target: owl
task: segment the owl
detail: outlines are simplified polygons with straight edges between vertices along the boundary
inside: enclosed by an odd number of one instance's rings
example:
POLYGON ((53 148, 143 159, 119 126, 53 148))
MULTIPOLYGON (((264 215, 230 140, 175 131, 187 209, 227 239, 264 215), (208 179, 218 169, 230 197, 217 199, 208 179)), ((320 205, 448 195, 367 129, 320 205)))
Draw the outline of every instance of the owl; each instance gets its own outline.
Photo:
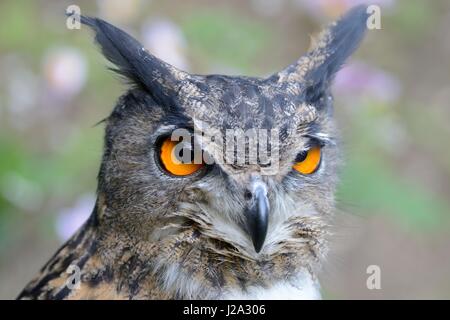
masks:
POLYGON ((221 75, 196 75, 179 70, 152 55, 135 39, 123 31, 100 19, 81 16, 81 22, 92 28, 104 56, 115 66, 114 70, 130 83, 129 90, 120 97, 113 111, 106 120, 104 151, 98 177, 97 200, 90 217, 71 239, 66 242, 43 267, 38 276, 25 287, 18 298, 25 299, 320 299, 318 275, 327 254, 335 203, 334 198, 339 162, 339 144, 333 117, 333 100, 330 88, 331 80, 364 37, 368 17, 364 5, 354 8, 319 34, 308 53, 283 70, 265 78, 221 75))

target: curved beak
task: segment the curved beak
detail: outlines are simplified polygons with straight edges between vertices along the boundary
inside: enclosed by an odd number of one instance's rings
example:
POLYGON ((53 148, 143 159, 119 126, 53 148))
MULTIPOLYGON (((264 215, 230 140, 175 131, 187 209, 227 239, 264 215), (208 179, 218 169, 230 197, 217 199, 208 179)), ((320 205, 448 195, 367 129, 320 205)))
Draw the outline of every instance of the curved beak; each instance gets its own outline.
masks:
POLYGON ((252 195, 252 204, 245 209, 246 228, 251 238, 256 252, 259 253, 264 243, 266 237, 268 226, 269 204, 266 189, 262 186, 257 186, 254 191, 252 195))

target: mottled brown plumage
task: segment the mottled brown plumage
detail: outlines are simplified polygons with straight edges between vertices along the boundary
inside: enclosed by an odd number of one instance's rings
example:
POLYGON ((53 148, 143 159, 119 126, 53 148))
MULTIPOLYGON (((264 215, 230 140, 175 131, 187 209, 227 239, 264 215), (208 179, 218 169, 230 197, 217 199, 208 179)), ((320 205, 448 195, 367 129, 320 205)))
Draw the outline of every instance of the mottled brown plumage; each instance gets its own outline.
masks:
MULTIPOLYGON (((105 148, 98 180, 98 198, 91 217, 77 233, 51 258, 38 275, 20 294, 20 299, 163 299, 261 297, 272 288, 294 288, 303 293, 307 282, 316 286, 316 276, 327 250, 326 240, 334 207, 334 194, 339 153, 332 113, 332 100, 329 87, 332 78, 363 37, 366 18, 365 7, 357 7, 320 35, 313 49, 294 64, 268 78, 237 77, 217 75, 202 76, 185 73, 159 60, 144 50, 138 42, 125 33, 101 20, 82 17, 82 21, 93 29, 104 54, 132 84, 133 88, 120 98, 113 112, 106 121, 105 148), (274 174, 265 175, 262 163, 244 164, 216 162, 187 177, 175 177, 162 170, 157 160, 159 139, 177 128, 197 129, 206 127, 205 136, 221 133, 224 137, 227 129, 278 129, 280 145, 272 145, 272 152, 279 150, 278 168, 274 174), (268 229, 260 249, 246 226, 246 213, 253 204, 255 185, 263 186, 268 207, 268 229), (297 156, 313 145, 321 145, 322 155, 320 168, 311 175, 302 175, 291 168, 297 156), (78 286, 71 286, 72 276, 66 269, 76 265, 80 271, 78 286)), ((217 139, 203 144, 203 150, 217 161, 223 145, 217 139)))

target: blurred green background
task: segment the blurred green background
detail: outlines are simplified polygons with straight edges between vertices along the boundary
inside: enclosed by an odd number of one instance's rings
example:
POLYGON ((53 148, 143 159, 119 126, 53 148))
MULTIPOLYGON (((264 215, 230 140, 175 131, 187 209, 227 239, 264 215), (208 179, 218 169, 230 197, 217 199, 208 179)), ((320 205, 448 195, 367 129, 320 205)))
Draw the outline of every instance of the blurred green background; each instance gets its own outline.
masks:
MULTIPOLYGON (((219 73, 263 76, 273 73, 295 60, 307 50, 310 39, 323 25, 362 0, 258 0, 246 1, 140 0, 54 1, 1 0, 0 8, 0 298, 13 299, 56 249, 88 216, 95 200, 96 177, 102 150, 103 126, 95 124, 108 115, 118 97, 126 88, 106 67, 106 62, 92 43, 92 34, 85 28, 70 31, 66 26, 65 9, 72 4, 79 5, 83 14, 101 17, 131 32, 154 54, 179 67, 195 73, 219 73)), ((370 31, 362 46, 336 78, 334 89, 336 100, 336 115, 342 132, 346 163, 338 193, 339 207, 335 247, 321 276, 324 298, 450 298, 450 147, 450 2, 446 0, 379 0, 382 16, 382 29, 370 31), (366 269, 370 264, 381 267, 381 290, 368 290, 366 269)))

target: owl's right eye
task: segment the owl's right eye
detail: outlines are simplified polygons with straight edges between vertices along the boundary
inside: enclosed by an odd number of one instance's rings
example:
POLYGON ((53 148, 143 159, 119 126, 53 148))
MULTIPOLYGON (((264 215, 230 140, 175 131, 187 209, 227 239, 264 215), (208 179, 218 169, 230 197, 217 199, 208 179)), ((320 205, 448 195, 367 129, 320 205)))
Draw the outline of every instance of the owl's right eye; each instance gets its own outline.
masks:
POLYGON ((307 175, 314 173, 318 169, 320 165, 321 159, 321 150, 320 146, 314 146, 308 150, 300 153, 296 158, 296 162, 293 167, 297 171, 302 174, 307 175))
POLYGON ((187 157, 188 161, 183 161, 183 152, 186 152, 186 149, 177 147, 181 142, 176 141, 172 141, 170 135, 162 141, 159 148, 159 159, 160 163, 165 170, 169 173, 175 176, 187 176, 193 174, 198 171, 206 165, 203 162, 199 164, 195 163, 194 157, 190 155, 187 157))

